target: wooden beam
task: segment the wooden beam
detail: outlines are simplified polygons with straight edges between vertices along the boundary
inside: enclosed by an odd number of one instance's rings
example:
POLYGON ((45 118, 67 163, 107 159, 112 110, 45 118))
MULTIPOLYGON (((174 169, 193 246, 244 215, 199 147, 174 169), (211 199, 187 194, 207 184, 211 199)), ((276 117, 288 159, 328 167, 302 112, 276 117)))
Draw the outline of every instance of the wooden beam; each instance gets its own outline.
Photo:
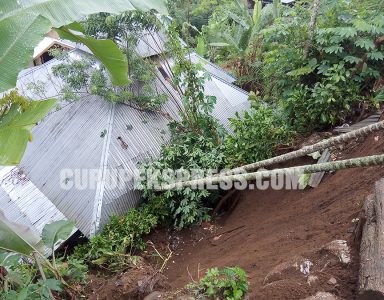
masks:
POLYGON ((342 126, 334 128, 333 132, 336 133, 345 133, 364 127, 375 123, 379 121, 381 116, 381 113, 376 113, 361 121, 350 126, 342 127, 342 126))
MULTIPOLYGON (((308 185, 314 188, 318 187, 322 179, 325 174, 325 172, 317 172, 319 173, 315 173, 311 174, 308 185)), ((318 159, 318 163, 323 163, 327 162, 331 160, 331 155, 329 150, 328 148, 324 150, 319 160, 318 159)))
POLYGON ((358 296, 359 300, 384 300, 384 178, 375 183, 375 191, 374 195, 368 197, 364 206, 365 219, 365 223, 363 228, 362 237, 360 248, 360 268, 359 273, 358 296))

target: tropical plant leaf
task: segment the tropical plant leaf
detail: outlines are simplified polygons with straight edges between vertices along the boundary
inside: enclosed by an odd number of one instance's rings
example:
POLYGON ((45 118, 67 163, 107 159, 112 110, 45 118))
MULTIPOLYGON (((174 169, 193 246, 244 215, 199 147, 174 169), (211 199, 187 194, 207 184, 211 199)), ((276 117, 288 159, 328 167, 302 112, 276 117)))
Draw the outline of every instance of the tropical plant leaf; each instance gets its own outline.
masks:
POLYGON ((197 39, 196 51, 200 56, 204 56, 206 53, 206 45, 203 37, 199 36, 197 39))
POLYGON ((344 59, 344 61, 346 61, 350 63, 356 64, 360 62, 361 60, 360 58, 353 56, 346 56, 342 59, 344 59))
POLYGON ((345 38, 349 38, 354 37, 358 34, 357 30, 353 27, 339 27, 335 28, 336 32, 334 33, 338 33, 341 37, 345 38))
POLYGON ((16 78, 21 69, 25 67, 32 59, 32 55, 34 48, 49 30, 51 26, 49 20, 41 16, 27 13, 24 13, 17 16, 14 16, 0 21, 0 71, 1 75, 0 80, 0 91, 3 91, 12 88, 16 85, 16 78))
POLYGON ((230 46, 230 44, 223 42, 212 42, 214 43, 209 43, 210 46, 217 47, 226 47, 230 46))
POLYGON ((359 38, 359 39, 355 41, 355 45, 362 48, 366 50, 370 50, 375 48, 375 45, 373 41, 369 39, 365 38, 359 38))
POLYGON ((331 45, 333 46, 325 47, 324 50, 327 54, 328 53, 333 54, 342 53, 344 49, 343 48, 342 46, 338 45, 331 45))
POLYGON ((42 247, 41 239, 28 227, 24 225, 19 224, 9 221, 0 209, 0 249, 2 249, 9 252, 13 252, 28 256, 30 256, 32 252, 37 251, 41 253, 43 248, 42 247))
POLYGON ((15 265, 20 261, 21 256, 18 254, 13 253, 9 252, 1 252, 0 255, 0 266, 7 267, 15 265))
MULTIPOLYGON (((84 0, 80 1, 76 0, 69 0, 65 1, 59 0, 1 0, 0 5, 0 70, 1 74, 0 81, 0 92, 13 88, 16 84, 17 74, 31 62, 34 48, 51 27, 59 27, 81 19, 87 15, 99 12, 119 13, 127 10, 140 9, 144 10, 155 9, 162 13, 166 12, 164 0, 84 0)), ((105 57, 109 54, 105 52, 105 57)), ((114 77, 118 77, 117 73, 114 77)))
POLYGON ((42 239, 45 245, 49 248, 53 248, 53 247, 57 241, 61 240, 65 240, 69 237, 72 232, 74 228, 75 222, 66 220, 62 220, 47 224, 46 224, 42 232, 42 239))
POLYGON ((45 280, 40 280, 43 284, 45 286, 49 289, 55 291, 61 292, 62 291, 61 282, 57 280, 52 278, 49 278, 45 280))
POLYGON ((383 53, 378 51, 373 51, 375 52, 368 53, 367 55, 369 59, 376 60, 383 60, 384 58, 384 57, 383 53))
POLYGON ((98 40, 92 37, 76 34, 69 29, 65 27, 61 27, 56 30, 62 39, 67 39, 76 42, 85 44, 92 52, 95 56, 97 58, 101 61, 108 71, 112 82, 112 84, 120 86, 129 84, 128 73, 128 65, 126 57, 112 40, 98 40))
POLYGON ((48 100, 31 102, 27 108, 22 113, 17 105, 13 105, 8 113, 2 118, 0 118, 0 139, 2 147, 0 149, 0 165, 14 165, 19 163, 26 149, 27 143, 31 136, 30 132, 34 125, 44 117, 56 104, 56 100, 52 99, 48 100))
POLYGON ((254 2, 256 3, 255 4, 252 17, 254 26, 258 26, 260 22, 262 7, 262 1, 258 0, 254 2))
POLYGON ((88 0, 84 0, 80 1, 76 0, 68 0, 64 1, 60 0, 22 0, 18 1, 12 0, 1 1, 1 9, 0 20, 26 13, 40 15, 50 20, 53 27, 59 27, 79 20, 88 15, 99 12, 118 13, 130 10, 138 9, 146 11, 149 10, 154 9, 163 14, 166 14, 166 8, 163 0, 88 0), (11 2, 5 5, 4 2, 11 2))

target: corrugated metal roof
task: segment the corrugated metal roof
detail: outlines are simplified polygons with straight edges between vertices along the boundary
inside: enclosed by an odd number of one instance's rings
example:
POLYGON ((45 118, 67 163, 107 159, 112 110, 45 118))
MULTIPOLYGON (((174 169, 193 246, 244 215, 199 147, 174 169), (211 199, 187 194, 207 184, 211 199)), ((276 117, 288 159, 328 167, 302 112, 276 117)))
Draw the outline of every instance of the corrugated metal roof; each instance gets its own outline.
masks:
POLYGON ((210 73, 211 75, 221 79, 222 80, 228 83, 233 83, 237 80, 236 79, 233 75, 230 74, 222 68, 212 63, 195 52, 192 52, 190 55, 191 62, 203 64, 202 65, 206 71, 210 73))
MULTIPOLYGON (((45 196, 39 203, 50 202, 62 213, 61 217, 76 221, 77 227, 86 235, 91 235, 107 222, 111 214, 123 214, 137 205, 140 199, 140 193, 133 188, 133 180, 127 181, 122 177, 117 178, 107 171, 114 169, 124 170, 127 176, 131 176, 137 171, 138 163, 158 157, 163 144, 168 142, 170 136, 167 125, 168 121, 164 116, 151 112, 139 111, 126 104, 112 104, 96 96, 87 96, 70 103, 61 103, 61 108, 49 114, 33 131, 33 142, 28 144, 27 150, 20 166, 32 183, 45 196), (63 169, 93 169, 104 170, 93 187, 81 189, 63 189, 60 174, 63 169), (110 188, 110 183, 125 180, 125 185, 118 188, 110 188), (129 146, 125 149, 121 146, 118 136, 129 146)), ((213 115, 230 131, 228 118, 234 117, 235 112, 249 109, 248 94, 230 83, 234 80, 224 71, 206 61, 202 65, 212 76, 212 80, 205 83, 205 94, 218 97, 213 115)), ((35 99, 49 98, 56 95, 62 83, 52 75, 51 67, 59 62, 54 59, 44 65, 26 70, 19 77, 17 84, 21 93, 35 99), (47 88, 43 95, 38 95, 28 87, 30 83, 40 81, 47 88)), ((178 112, 181 105, 180 96, 171 83, 159 71, 153 83, 155 89, 166 94, 169 100, 161 109, 175 119, 179 118, 178 112)), ((50 218, 50 211, 46 217, 40 205, 40 210, 30 210, 33 219, 46 220, 50 218)), ((31 193, 20 200, 26 205, 36 197, 31 193)), ((81 51, 75 50, 70 55, 83 56, 81 51)), ((169 72, 168 65, 163 62, 162 66, 169 72)), ((191 58, 201 60, 196 54, 191 58)), ((36 228, 42 228, 39 223, 36 228)))
POLYGON ((99 135, 106 129, 109 109, 111 104, 95 96, 90 96, 74 102, 51 114, 33 130, 33 142, 28 144, 26 152, 20 165, 26 172, 31 181, 47 196, 68 219, 74 220, 81 231, 86 234, 90 231, 94 207, 95 189, 63 189, 59 173, 64 169, 99 169, 103 148, 104 139, 99 135))
POLYGON ((153 56, 158 55, 165 52, 165 36, 162 32, 148 31, 150 30, 143 32, 140 37, 138 43, 136 47, 136 51, 140 56, 144 57, 144 58, 153 56))
MULTIPOLYGON (((67 219, 48 198, 31 182, 21 170, 15 167, 1 173, 0 178, 0 207, 6 216, 10 221, 28 226, 37 236, 41 236, 44 226, 55 221, 63 220, 67 219)), ((46 254, 50 255, 50 249, 46 249, 46 254)), ((76 227, 72 233, 74 233, 77 229, 76 227)), ((59 245, 57 244, 55 248, 59 245)))

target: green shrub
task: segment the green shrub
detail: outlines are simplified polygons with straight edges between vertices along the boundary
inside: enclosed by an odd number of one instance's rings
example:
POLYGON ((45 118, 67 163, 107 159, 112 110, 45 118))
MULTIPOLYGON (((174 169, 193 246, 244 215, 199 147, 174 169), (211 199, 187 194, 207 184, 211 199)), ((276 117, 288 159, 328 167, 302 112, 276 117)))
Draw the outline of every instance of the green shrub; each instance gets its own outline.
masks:
POLYGON ((320 130, 332 125, 342 122, 349 113, 352 106, 363 99, 359 94, 359 87, 357 82, 352 80, 350 71, 346 68, 344 63, 341 62, 332 66, 324 65, 318 68, 324 77, 312 86, 300 84, 294 89, 288 92, 285 97, 279 102, 288 124, 298 132, 307 133, 313 130, 320 130))
POLYGON ((239 267, 227 267, 223 269, 213 268, 208 270, 205 275, 198 283, 194 283, 187 285, 187 289, 192 292, 195 296, 200 297, 208 296, 213 297, 219 299, 236 300, 243 299, 243 298, 248 290, 248 285, 246 273, 244 270, 239 267))
MULTIPOLYGON (((214 169, 219 169, 223 164, 224 159, 223 144, 217 144, 216 138, 202 135, 197 135, 192 132, 181 132, 175 135, 169 146, 163 147, 160 158, 156 161, 142 167, 145 169, 152 169, 153 172, 169 169, 173 170, 214 169)), ((216 198, 216 194, 207 190, 193 190, 189 187, 181 190, 170 190, 163 193, 157 193, 150 189, 145 189, 144 197, 147 199, 152 199, 152 203, 149 207, 162 203, 166 206, 159 205, 162 209, 158 210, 161 216, 170 218, 174 225, 181 228, 209 219, 209 206, 216 198)), ((146 188, 146 182, 144 182, 142 187, 146 188)), ((162 176, 157 179, 161 182, 162 176)))
POLYGON ((237 114, 237 118, 231 119, 231 126, 234 133, 228 136, 225 142, 225 159, 227 167, 234 167, 254 162, 272 157, 275 148, 280 145, 288 143, 292 137, 292 133, 275 112, 271 108, 260 106, 248 112, 244 112, 241 116, 237 114))
POLYGON ((158 217, 151 213, 144 207, 137 209, 132 209, 125 215, 121 217, 116 216, 112 216, 108 224, 106 224, 101 233, 96 235, 87 243, 76 247, 73 257, 75 259, 80 259, 96 265, 103 265, 107 267, 111 270, 123 269, 128 265, 134 250, 144 250, 146 245, 142 237, 146 235, 158 224, 158 217))

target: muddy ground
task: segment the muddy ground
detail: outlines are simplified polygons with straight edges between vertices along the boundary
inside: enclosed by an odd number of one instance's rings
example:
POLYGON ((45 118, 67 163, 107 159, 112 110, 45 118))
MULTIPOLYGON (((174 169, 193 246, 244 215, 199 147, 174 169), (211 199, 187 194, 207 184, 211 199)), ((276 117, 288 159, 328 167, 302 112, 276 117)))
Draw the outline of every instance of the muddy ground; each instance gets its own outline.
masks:
MULTIPOLYGON (((358 270, 358 242, 354 237, 353 230, 365 197, 372 192, 374 182, 384 176, 384 167, 370 167, 366 168, 343 170, 332 173, 327 173, 319 187, 302 190, 282 191, 266 190, 240 191, 240 199, 235 208, 209 223, 179 232, 157 231, 148 238, 154 243, 158 251, 167 254, 169 244, 173 253, 163 273, 166 279, 162 278, 158 286, 154 285, 155 290, 175 291, 184 287, 187 283, 202 277, 207 269, 213 267, 239 266, 245 269, 249 277, 250 289, 248 295, 249 299, 304 299, 320 291, 329 292, 343 299, 355 299, 358 270), (350 253, 351 261, 347 263, 341 262, 337 254, 330 249, 329 243, 336 240, 346 240, 350 253)), ((342 159, 384 153, 384 133, 378 133, 361 140, 352 142, 342 148, 333 150, 333 158, 342 159)), ((144 296, 126 293, 116 282, 128 274, 121 274, 111 279, 99 281, 94 277, 95 284, 88 287, 89 295, 103 295, 97 299, 137 299, 144 296)), ((133 285, 137 288, 139 280, 137 276, 127 285, 133 285)), ((308 163, 308 157, 293 163, 299 164, 308 163)), ((159 265, 154 265, 153 269, 158 271, 159 265)), ((147 255, 154 251, 150 246, 147 255)), ((146 268, 144 273, 150 272, 146 268)))

